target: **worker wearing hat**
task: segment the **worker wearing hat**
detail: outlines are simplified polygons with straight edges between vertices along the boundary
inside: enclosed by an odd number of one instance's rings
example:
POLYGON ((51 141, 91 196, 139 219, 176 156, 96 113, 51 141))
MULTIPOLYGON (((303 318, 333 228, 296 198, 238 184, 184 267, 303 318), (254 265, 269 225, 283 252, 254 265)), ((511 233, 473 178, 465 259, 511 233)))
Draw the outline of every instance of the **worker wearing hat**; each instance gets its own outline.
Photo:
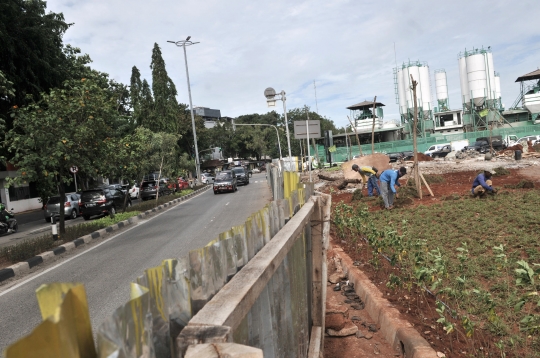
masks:
POLYGON ((394 197, 397 193, 395 186, 400 186, 398 179, 406 175, 407 171, 405 167, 400 167, 399 170, 388 169, 382 172, 379 178, 381 182, 381 195, 383 199, 386 209, 389 210, 393 209, 394 197))
POLYGON ((491 178, 493 173, 489 170, 484 170, 484 172, 477 175, 473 182, 471 192, 474 197, 479 197, 483 196, 486 192, 492 194, 496 193, 497 189, 493 188, 491 178))
POLYGON ((368 177, 367 182, 368 196, 373 196, 373 189, 377 190, 378 195, 382 194, 381 193, 378 183, 378 169, 374 167, 368 166, 358 166, 357 164, 353 164, 352 169, 353 171, 357 172, 361 175, 362 179, 362 184, 366 184, 366 177, 368 177))

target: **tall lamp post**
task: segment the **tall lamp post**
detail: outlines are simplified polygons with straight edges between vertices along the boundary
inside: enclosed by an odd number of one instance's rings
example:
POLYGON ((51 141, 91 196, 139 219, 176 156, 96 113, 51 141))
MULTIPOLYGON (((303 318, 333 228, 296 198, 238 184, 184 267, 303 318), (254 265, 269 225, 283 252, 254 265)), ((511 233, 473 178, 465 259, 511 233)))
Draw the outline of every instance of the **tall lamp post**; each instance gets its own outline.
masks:
POLYGON ((201 179, 200 174, 200 165, 198 149, 197 143, 196 128, 195 124, 194 111, 192 103, 190 84, 187 59, 186 46, 196 45, 200 42, 194 42, 190 41, 191 36, 188 36, 185 40, 175 41, 166 41, 172 43, 179 47, 183 47, 185 63, 187 83, 189 98, 190 109, 192 122, 192 126, 194 139, 194 146, 196 157, 196 173, 198 182, 201 179))
POLYGON ((280 142, 278 130, 276 126, 269 124, 236 124, 235 122, 234 126, 269 126, 273 127, 276 131, 277 138, 279 151, 280 159, 280 160, 282 159, 282 155, 280 142))
POLYGON ((283 106, 285 123, 286 131, 288 146, 288 158, 289 162, 290 170, 293 170, 291 162, 292 162, 290 139, 288 124, 286 108, 286 94, 283 90, 278 94, 273 88, 269 87, 263 92, 267 100, 268 107, 275 107, 277 99, 283 101, 283 106), (281 96, 277 98, 276 96, 281 96))

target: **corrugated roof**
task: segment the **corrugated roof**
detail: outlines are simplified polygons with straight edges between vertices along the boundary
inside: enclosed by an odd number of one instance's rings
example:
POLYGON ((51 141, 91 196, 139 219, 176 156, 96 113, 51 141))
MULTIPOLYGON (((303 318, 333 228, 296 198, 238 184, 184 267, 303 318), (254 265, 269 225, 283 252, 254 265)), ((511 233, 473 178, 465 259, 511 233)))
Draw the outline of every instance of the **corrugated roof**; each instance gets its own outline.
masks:
MULTIPOLYGON (((373 101, 364 101, 357 104, 347 107, 347 109, 354 110, 360 110, 373 108, 373 101)), ((379 102, 376 102, 376 107, 380 107, 385 106, 385 105, 379 102)))
POLYGON ((540 69, 538 69, 534 71, 517 78, 515 82, 519 82, 531 80, 540 79, 540 69))

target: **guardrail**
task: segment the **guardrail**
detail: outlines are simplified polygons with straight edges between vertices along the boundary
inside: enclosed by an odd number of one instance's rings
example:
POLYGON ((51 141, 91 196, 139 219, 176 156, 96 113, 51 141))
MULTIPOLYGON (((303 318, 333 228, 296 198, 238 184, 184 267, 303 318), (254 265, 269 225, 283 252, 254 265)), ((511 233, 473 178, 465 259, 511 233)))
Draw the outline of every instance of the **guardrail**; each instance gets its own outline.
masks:
POLYGON ((44 285, 36 291, 43 320, 32 333, 8 347, 5 352, 6 358, 35 356, 46 357, 181 357, 185 354, 201 356, 200 345, 187 350, 189 345, 222 337, 220 341, 244 344, 259 348, 269 356, 306 356, 310 342, 316 352, 321 349, 323 334, 326 270, 325 249, 329 230, 330 198, 324 195, 313 196, 313 185, 298 183, 298 173, 274 173, 276 178, 284 178, 285 184, 274 182, 286 188, 287 198, 273 201, 247 219, 244 225, 233 227, 201 249, 190 251, 187 257, 164 260, 161 265, 148 269, 131 284, 131 299, 119 308, 97 328, 97 345, 94 344, 84 286, 80 284, 60 283, 44 285), (196 328, 209 324, 214 328, 214 335, 209 327, 197 332, 196 328))

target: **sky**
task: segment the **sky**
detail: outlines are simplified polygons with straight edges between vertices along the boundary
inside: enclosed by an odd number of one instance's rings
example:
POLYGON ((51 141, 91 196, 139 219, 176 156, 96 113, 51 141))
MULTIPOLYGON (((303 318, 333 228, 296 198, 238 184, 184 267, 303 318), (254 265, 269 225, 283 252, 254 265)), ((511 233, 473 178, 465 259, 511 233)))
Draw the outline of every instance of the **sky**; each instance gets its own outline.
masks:
POLYGON ((182 40, 189 36, 200 43, 187 48, 193 105, 220 110, 222 116, 236 117, 245 114, 269 112, 263 92, 268 87, 285 91, 287 109, 308 106, 340 127, 347 125, 348 106, 377 97, 377 101, 384 103, 384 121, 396 120, 400 117, 394 89, 393 67, 404 62, 420 60, 428 63, 432 79, 431 92, 435 100, 434 70, 446 70, 450 105, 452 109, 461 108, 461 100, 457 55, 466 49, 492 46, 495 71, 500 72, 503 104, 510 107, 519 94, 519 85, 515 78, 540 68, 540 33, 538 26, 540 7, 537 0, 413 1, 386 0, 373 1, 351 0, 272 1, 164 0, 49 0, 47 4, 48 11, 63 12, 66 22, 74 24, 64 35, 64 43, 78 47, 93 59, 92 68, 109 74, 116 81, 129 84, 132 66, 136 66, 141 72, 141 76, 151 82, 150 62, 154 42, 161 47, 169 76, 177 86, 179 103, 189 103, 182 48, 166 42, 182 40))

